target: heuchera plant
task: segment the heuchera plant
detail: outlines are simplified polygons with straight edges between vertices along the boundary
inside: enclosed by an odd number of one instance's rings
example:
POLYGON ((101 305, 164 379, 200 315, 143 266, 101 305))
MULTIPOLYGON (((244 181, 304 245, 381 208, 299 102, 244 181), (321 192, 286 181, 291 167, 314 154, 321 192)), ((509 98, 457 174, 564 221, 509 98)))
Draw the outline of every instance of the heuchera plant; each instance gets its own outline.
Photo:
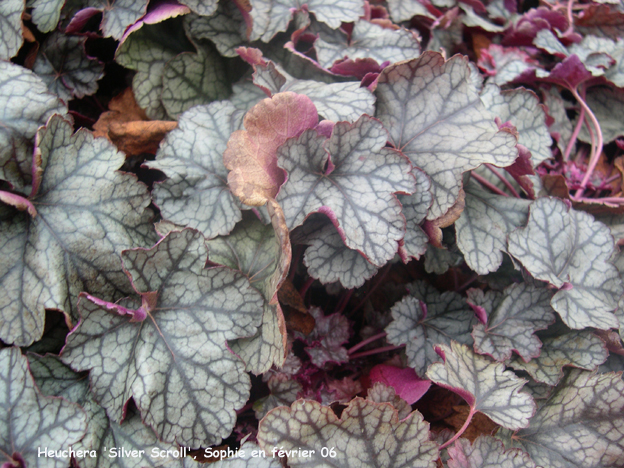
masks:
POLYGON ((616 1, 400 0, 76 0, 0 1, 0 464, 2 468, 154 466, 189 467, 212 460, 216 467, 595 468, 624 466, 624 257, 618 246, 624 243, 624 9, 616 1))

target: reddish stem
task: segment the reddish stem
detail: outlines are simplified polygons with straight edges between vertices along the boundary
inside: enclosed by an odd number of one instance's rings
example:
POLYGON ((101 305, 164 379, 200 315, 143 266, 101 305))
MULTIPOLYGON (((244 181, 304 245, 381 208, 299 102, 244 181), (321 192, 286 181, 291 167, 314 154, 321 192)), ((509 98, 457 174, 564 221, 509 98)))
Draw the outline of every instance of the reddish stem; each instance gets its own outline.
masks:
POLYGON ((350 354, 351 354, 365 346, 377 340, 385 337, 386 336, 386 332, 382 332, 372 336, 365 340, 355 345, 347 351, 349 355, 350 354))
POLYGON ((563 157, 563 162, 568 162, 573 148, 576 142, 582 126, 585 120, 585 111, 583 107, 581 107, 578 121, 567 145, 563 157))
POLYGON ((440 451, 447 447, 457 440, 465 431, 469 425, 476 411, 475 407, 471 407, 470 411, 464 424, 454 436, 442 445, 439 449, 440 451))
POLYGON ((314 282, 315 280, 315 278, 309 277, 306 281, 302 287, 299 292, 302 298, 305 298, 305 295, 307 291, 314 282))
POLYGON ((349 356, 349 359, 355 359, 381 353, 395 350, 403 348, 406 345, 401 345, 399 346, 388 346, 367 351, 359 353, 355 353, 355 354, 349 356))
POLYGON ((521 198, 519 194, 515 189, 509 180, 503 175, 497 171, 495 167, 490 164, 485 164, 485 165, 495 176, 501 180, 504 184, 516 198, 521 198))
MULTIPOLYGON (((597 142, 595 148, 592 148, 589 165, 586 173, 581 182, 581 188, 576 192, 576 196, 578 197, 582 196, 584 189, 589 181, 594 170, 598 163, 603 147, 603 135, 598 120, 583 98, 576 89, 572 89, 572 93, 582 107, 585 111, 595 130, 597 142)), ((582 92, 584 96, 584 88, 582 92)))
POLYGON ((624 203, 624 198, 618 197, 595 198, 578 197, 580 198, 576 197, 572 200, 576 201, 587 202, 595 202, 612 203, 617 204, 615 203, 620 203, 620 204, 624 203))
POLYGON ((475 180, 483 186, 495 193, 503 196, 508 197, 509 195, 491 183, 481 176, 473 172, 472 171, 471 175, 475 180))

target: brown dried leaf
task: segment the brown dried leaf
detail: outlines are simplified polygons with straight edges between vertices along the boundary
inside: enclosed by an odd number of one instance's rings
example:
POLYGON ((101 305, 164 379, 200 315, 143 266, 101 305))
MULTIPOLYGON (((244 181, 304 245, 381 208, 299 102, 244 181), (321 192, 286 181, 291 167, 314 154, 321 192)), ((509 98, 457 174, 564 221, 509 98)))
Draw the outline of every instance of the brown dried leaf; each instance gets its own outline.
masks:
POLYGON ((461 188, 456 203, 442 216, 434 220, 426 220, 422 227, 424 231, 427 235, 431 244, 438 248, 445 248, 442 244, 442 229, 451 225, 459 218, 465 207, 465 192, 461 188))
POLYGON ((287 278, 282 285, 278 292, 278 299, 282 306, 288 306, 304 314, 308 313, 307 309, 304 303, 303 299, 297 290, 292 282, 287 278))
MULTIPOLYGON (((478 436, 483 434, 487 435, 491 435, 494 430, 499 427, 499 426, 482 413, 479 412, 474 415, 472 420, 462 437, 469 439, 472 443, 478 436)), ((456 432, 462 427, 466 420, 470 411, 470 407, 467 405, 461 405, 459 406, 454 406, 453 409, 455 413, 443 421, 447 422, 456 432)))

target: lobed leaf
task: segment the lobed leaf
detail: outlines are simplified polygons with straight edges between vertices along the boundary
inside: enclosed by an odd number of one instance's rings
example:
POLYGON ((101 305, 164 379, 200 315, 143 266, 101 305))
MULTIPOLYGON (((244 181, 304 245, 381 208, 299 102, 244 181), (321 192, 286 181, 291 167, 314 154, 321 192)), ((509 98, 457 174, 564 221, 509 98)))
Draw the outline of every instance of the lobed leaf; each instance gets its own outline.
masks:
POLYGON ((309 356, 312 363, 316 366, 320 368, 324 367, 327 362, 339 363, 344 363, 349 361, 347 350, 342 345, 349 340, 349 324, 345 316, 339 313, 336 313, 326 316, 320 308, 316 307, 312 307, 309 312, 314 319, 315 326, 311 333, 302 339, 309 345, 304 349, 309 356))
POLYGON ((514 232, 509 235, 509 252, 537 279, 549 282, 559 289, 552 299, 551 304, 568 326, 575 329, 590 327, 605 329, 617 327, 618 323, 613 311, 617 306, 617 302, 622 293, 622 283, 616 268, 608 261, 614 249, 613 239, 608 228, 587 214, 572 209, 562 201, 552 198, 540 198, 532 204, 527 226, 514 232))
POLYGON ((35 0, 28 2, 28 6, 33 6, 32 14, 31 12, 33 22, 41 32, 46 33, 50 32, 55 29, 59 21, 61 13, 61 10, 66 0, 35 0))
POLYGON ((380 73, 376 90, 377 102, 376 115, 390 134, 389 140, 395 148, 407 156, 416 167, 422 168, 431 179, 433 202, 427 218, 431 220, 441 217, 456 201, 461 188, 461 174, 486 162, 502 167, 512 164, 517 155, 515 138, 510 133, 499 132, 491 116, 480 100, 476 86, 470 78, 471 72, 467 60, 457 56, 445 61, 441 54, 427 51, 416 59, 387 67, 380 73))
POLYGON ((217 10, 213 16, 201 16, 193 14, 186 15, 184 18, 184 26, 189 35, 196 39, 208 39, 213 42, 220 54, 226 57, 234 57, 238 56, 236 49, 245 43, 245 26, 242 15, 234 2, 219 2, 217 10))
POLYGON ((433 199, 430 189, 432 184, 426 174, 417 168, 412 168, 412 174, 416 181, 416 191, 411 195, 399 195, 398 198, 403 208, 403 214, 406 219, 406 234, 399 249, 399 253, 404 261, 409 258, 418 259, 425 253, 429 240, 427 235, 421 227, 421 225, 425 220, 433 199))
POLYGON ((457 440, 453 446, 448 448, 448 452, 451 458, 447 462, 448 468, 535 468, 536 466, 527 453, 518 449, 514 449, 506 450, 500 440, 490 436, 485 435, 481 435, 471 444, 469 440, 462 438, 457 440))
POLYGON ((330 407, 322 406, 315 401, 298 400, 289 407, 274 408, 260 423, 258 435, 259 445, 269 453, 274 446, 279 450, 296 451, 287 457, 290 467, 314 466, 320 468, 332 467, 357 468, 361 467, 390 468, 434 468, 438 453, 436 443, 429 440, 428 425, 419 413, 415 412, 400 422, 397 411, 388 403, 375 403, 358 397, 351 401, 339 419, 330 407), (321 448, 334 448, 336 456, 332 458, 322 456, 321 448), (315 450, 311 456, 302 456, 298 449, 315 450))
POLYGON ((433 382, 458 394, 469 404, 471 413, 478 411, 486 415, 493 421, 503 427, 515 430, 529 426, 529 420, 535 412, 535 403, 530 395, 519 391, 526 381, 518 378, 513 372, 505 370, 504 364, 492 362, 489 358, 477 355, 466 346, 451 340, 451 345, 437 345, 437 350, 444 359, 444 363, 435 363, 430 365, 426 374, 433 382))
POLYGON ((103 14, 101 26, 104 37, 112 37, 117 40, 121 39, 126 29, 146 14, 148 4, 148 0, 115 0, 114 2, 97 0, 94 3, 101 8, 103 14))
POLYGON ((311 213, 322 212, 328 215, 349 248, 361 251, 374 266, 381 266, 392 258, 398 249, 398 241, 404 237, 405 223, 399 203, 393 192, 413 193, 415 188, 408 162, 395 152, 384 147, 387 135, 380 123, 371 117, 363 116, 354 123, 340 122, 336 124, 329 140, 313 130, 306 131, 299 138, 288 140, 278 151, 279 164, 288 174, 288 178, 277 196, 277 201, 282 205, 289 230, 299 226, 311 213))
POLYGON ((250 382, 242 362, 226 348, 226 340, 253 335, 261 321, 263 301, 261 295, 250 286, 247 279, 225 267, 204 269, 207 251, 203 237, 194 230, 170 233, 151 249, 126 250, 122 254, 124 267, 136 292, 142 296, 141 309, 130 310, 84 295, 79 305, 83 319, 68 337, 61 359, 77 370, 90 370, 91 390, 112 420, 121 421, 128 398, 133 397, 145 423, 153 427, 161 440, 193 447, 218 443, 231 432, 235 421, 234 409, 243 405, 249 395, 250 382))
POLYGON ((17 54, 23 43, 22 28, 22 15, 25 9, 25 0, 6 0, 0 3, 0 60, 8 60, 12 58, 17 54))

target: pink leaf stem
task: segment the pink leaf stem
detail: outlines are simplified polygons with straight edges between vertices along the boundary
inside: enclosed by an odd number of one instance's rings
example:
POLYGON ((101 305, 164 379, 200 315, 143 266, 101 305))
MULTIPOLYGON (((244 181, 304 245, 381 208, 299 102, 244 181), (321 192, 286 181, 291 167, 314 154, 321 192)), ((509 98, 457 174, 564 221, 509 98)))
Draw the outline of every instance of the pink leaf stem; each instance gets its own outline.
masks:
POLYGON ((368 356, 381 353, 400 349, 406 346, 404 344, 399 346, 389 346, 378 348, 371 350, 353 354, 349 356, 350 360, 368 356))
POLYGON ((578 121, 567 145, 563 157, 564 162, 569 162, 571 152, 573 147, 576 142, 582 126, 585 120, 585 110, 582 106, 581 108, 578 121))
POLYGON ((379 339, 383 338, 387 335, 386 332, 381 332, 366 339, 355 345, 347 351, 349 355, 350 354, 351 354, 365 346, 379 339))
POLYGON ((495 193, 503 196, 508 197, 509 195, 491 183, 481 176, 473 172, 472 171, 471 175, 478 183, 495 193))
POLYGON ((581 196, 599 160, 599 158, 602 152, 603 144, 603 137, 599 122, 583 98, 578 93, 577 89, 572 89, 572 93, 582 107, 584 108, 587 115, 593 126, 596 133, 597 143, 590 157, 589 166, 586 173, 581 182, 581 188, 577 191, 576 196, 581 196))
POLYGON ((440 451, 447 447, 460 437, 465 431, 469 425, 473 417, 477 410, 471 405, 470 411, 464 424, 455 435, 441 446, 439 448, 440 451))
POLYGON ((515 189, 509 180, 505 178, 502 174, 497 171, 495 167, 490 164, 485 163, 485 165, 496 177, 500 179, 503 183, 510 191, 516 198, 521 198, 519 194, 515 189))

